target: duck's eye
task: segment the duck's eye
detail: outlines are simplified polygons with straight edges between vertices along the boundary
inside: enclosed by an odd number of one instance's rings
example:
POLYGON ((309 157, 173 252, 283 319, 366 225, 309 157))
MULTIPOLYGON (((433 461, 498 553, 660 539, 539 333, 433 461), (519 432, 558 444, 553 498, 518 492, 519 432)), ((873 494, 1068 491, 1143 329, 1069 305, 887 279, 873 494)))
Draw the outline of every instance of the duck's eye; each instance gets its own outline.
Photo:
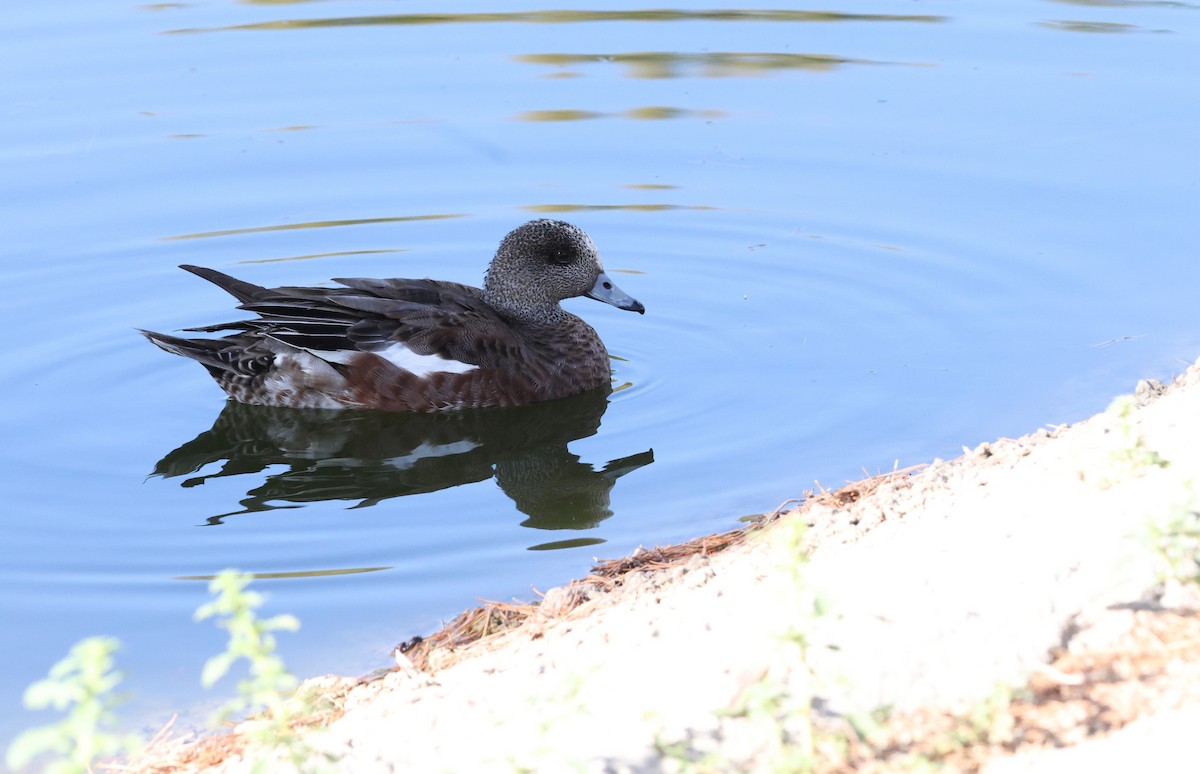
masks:
POLYGON ((555 250, 550 252, 549 256, 550 262, 560 265, 567 265, 572 262, 572 258, 570 252, 563 250, 555 250))

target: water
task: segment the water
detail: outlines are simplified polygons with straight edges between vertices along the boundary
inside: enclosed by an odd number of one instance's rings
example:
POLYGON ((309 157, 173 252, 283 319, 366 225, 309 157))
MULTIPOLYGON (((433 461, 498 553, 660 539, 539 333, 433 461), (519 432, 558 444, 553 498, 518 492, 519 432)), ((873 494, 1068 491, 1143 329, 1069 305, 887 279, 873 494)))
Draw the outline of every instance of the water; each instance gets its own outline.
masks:
POLYGON ((122 639, 130 725, 155 729, 176 709, 198 718, 216 698, 199 688, 200 664, 221 647, 220 632, 189 617, 205 597, 203 578, 229 566, 264 574, 272 612, 295 612, 304 629, 280 638, 283 655, 298 675, 366 671, 386 664, 390 647, 484 598, 523 598, 585 572, 592 560, 726 529, 812 487, 957 453, 963 445, 1088 416, 1143 376, 1168 377, 1200 352, 1195 316, 1200 4, 1158 2, 831 2, 815 8, 698 3, 658 12, 625 2, 587 6, 369 2, 116 4, 81 1, 13 6, 0 24, 0 228, 6 278, 2 487, 0 742, 48 717, 20 710, 20 692, 82 636, 105 633, 122 639), (230 319, 231 299, 175 266, 200 263, 267 285, 320 283, 334 276, 431 276, 477 284, 498 239, 518 222, 549 213, 587 228, 621 286, 648 307, 644 318, 580 299, 567 305, 597 327, 615 357, 615 394, 491 418, 364 420, 229 408, 203 370, 146 344, 134 327, 166 331, 230 319))

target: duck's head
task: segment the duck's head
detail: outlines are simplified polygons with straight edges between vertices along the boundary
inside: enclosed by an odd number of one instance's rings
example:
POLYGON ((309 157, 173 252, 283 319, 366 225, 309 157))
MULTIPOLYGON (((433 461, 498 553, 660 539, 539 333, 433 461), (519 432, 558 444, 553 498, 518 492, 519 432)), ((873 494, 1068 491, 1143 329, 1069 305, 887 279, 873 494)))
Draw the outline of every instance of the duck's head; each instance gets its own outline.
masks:
POLYGON ((489 267, 484 284, 484 298, 491 306, 518 318, 534 319, 552 316, 563 299, 585 296, 613 305, 620 309, 644 313, 644 306, 620 289, 605 272, 598 251, 589 236, 580 228, 562 221, 539 219, 520 226, 504 237, 489 267))

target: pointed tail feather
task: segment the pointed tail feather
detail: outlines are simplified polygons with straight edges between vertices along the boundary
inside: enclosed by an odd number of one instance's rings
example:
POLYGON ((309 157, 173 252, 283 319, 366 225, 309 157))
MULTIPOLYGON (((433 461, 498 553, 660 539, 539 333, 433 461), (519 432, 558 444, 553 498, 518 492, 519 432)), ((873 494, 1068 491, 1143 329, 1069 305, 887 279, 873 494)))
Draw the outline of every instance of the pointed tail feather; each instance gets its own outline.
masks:
POLYGON ((216 368, 222 370, 234 370, 228 356, 222 356, 221 352, 226 343, 219 339, 187 339, 142 329, 138 329, 147 339, 167 352, 198 361, 207 368, 216 368))
POLYGON ((242 303, 249 303, 261 298, 266 291, 263 287, 238 279, 213 269, 186 264, 179 267, 183 269, 213 283, 236 298, 242 303))

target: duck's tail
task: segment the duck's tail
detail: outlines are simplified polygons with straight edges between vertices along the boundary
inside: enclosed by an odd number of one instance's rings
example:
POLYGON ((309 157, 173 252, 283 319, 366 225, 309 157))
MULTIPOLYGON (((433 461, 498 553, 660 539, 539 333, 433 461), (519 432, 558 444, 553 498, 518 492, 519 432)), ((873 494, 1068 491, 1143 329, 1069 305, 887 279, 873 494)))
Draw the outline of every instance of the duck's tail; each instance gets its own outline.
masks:
POLYGON ((147 339, 167 352, 195 360, 214 373, 236 370, 227 350, 228 343, 218 339, 187 339, 143 329, 138 329, 147 339))
POLYGON ((233 277, 213 269, 186 264, 179 267, 216 285, 230 294, 243 304, 252 302, 259 299, 260 295, 267 290, 262 287, 233 277))

